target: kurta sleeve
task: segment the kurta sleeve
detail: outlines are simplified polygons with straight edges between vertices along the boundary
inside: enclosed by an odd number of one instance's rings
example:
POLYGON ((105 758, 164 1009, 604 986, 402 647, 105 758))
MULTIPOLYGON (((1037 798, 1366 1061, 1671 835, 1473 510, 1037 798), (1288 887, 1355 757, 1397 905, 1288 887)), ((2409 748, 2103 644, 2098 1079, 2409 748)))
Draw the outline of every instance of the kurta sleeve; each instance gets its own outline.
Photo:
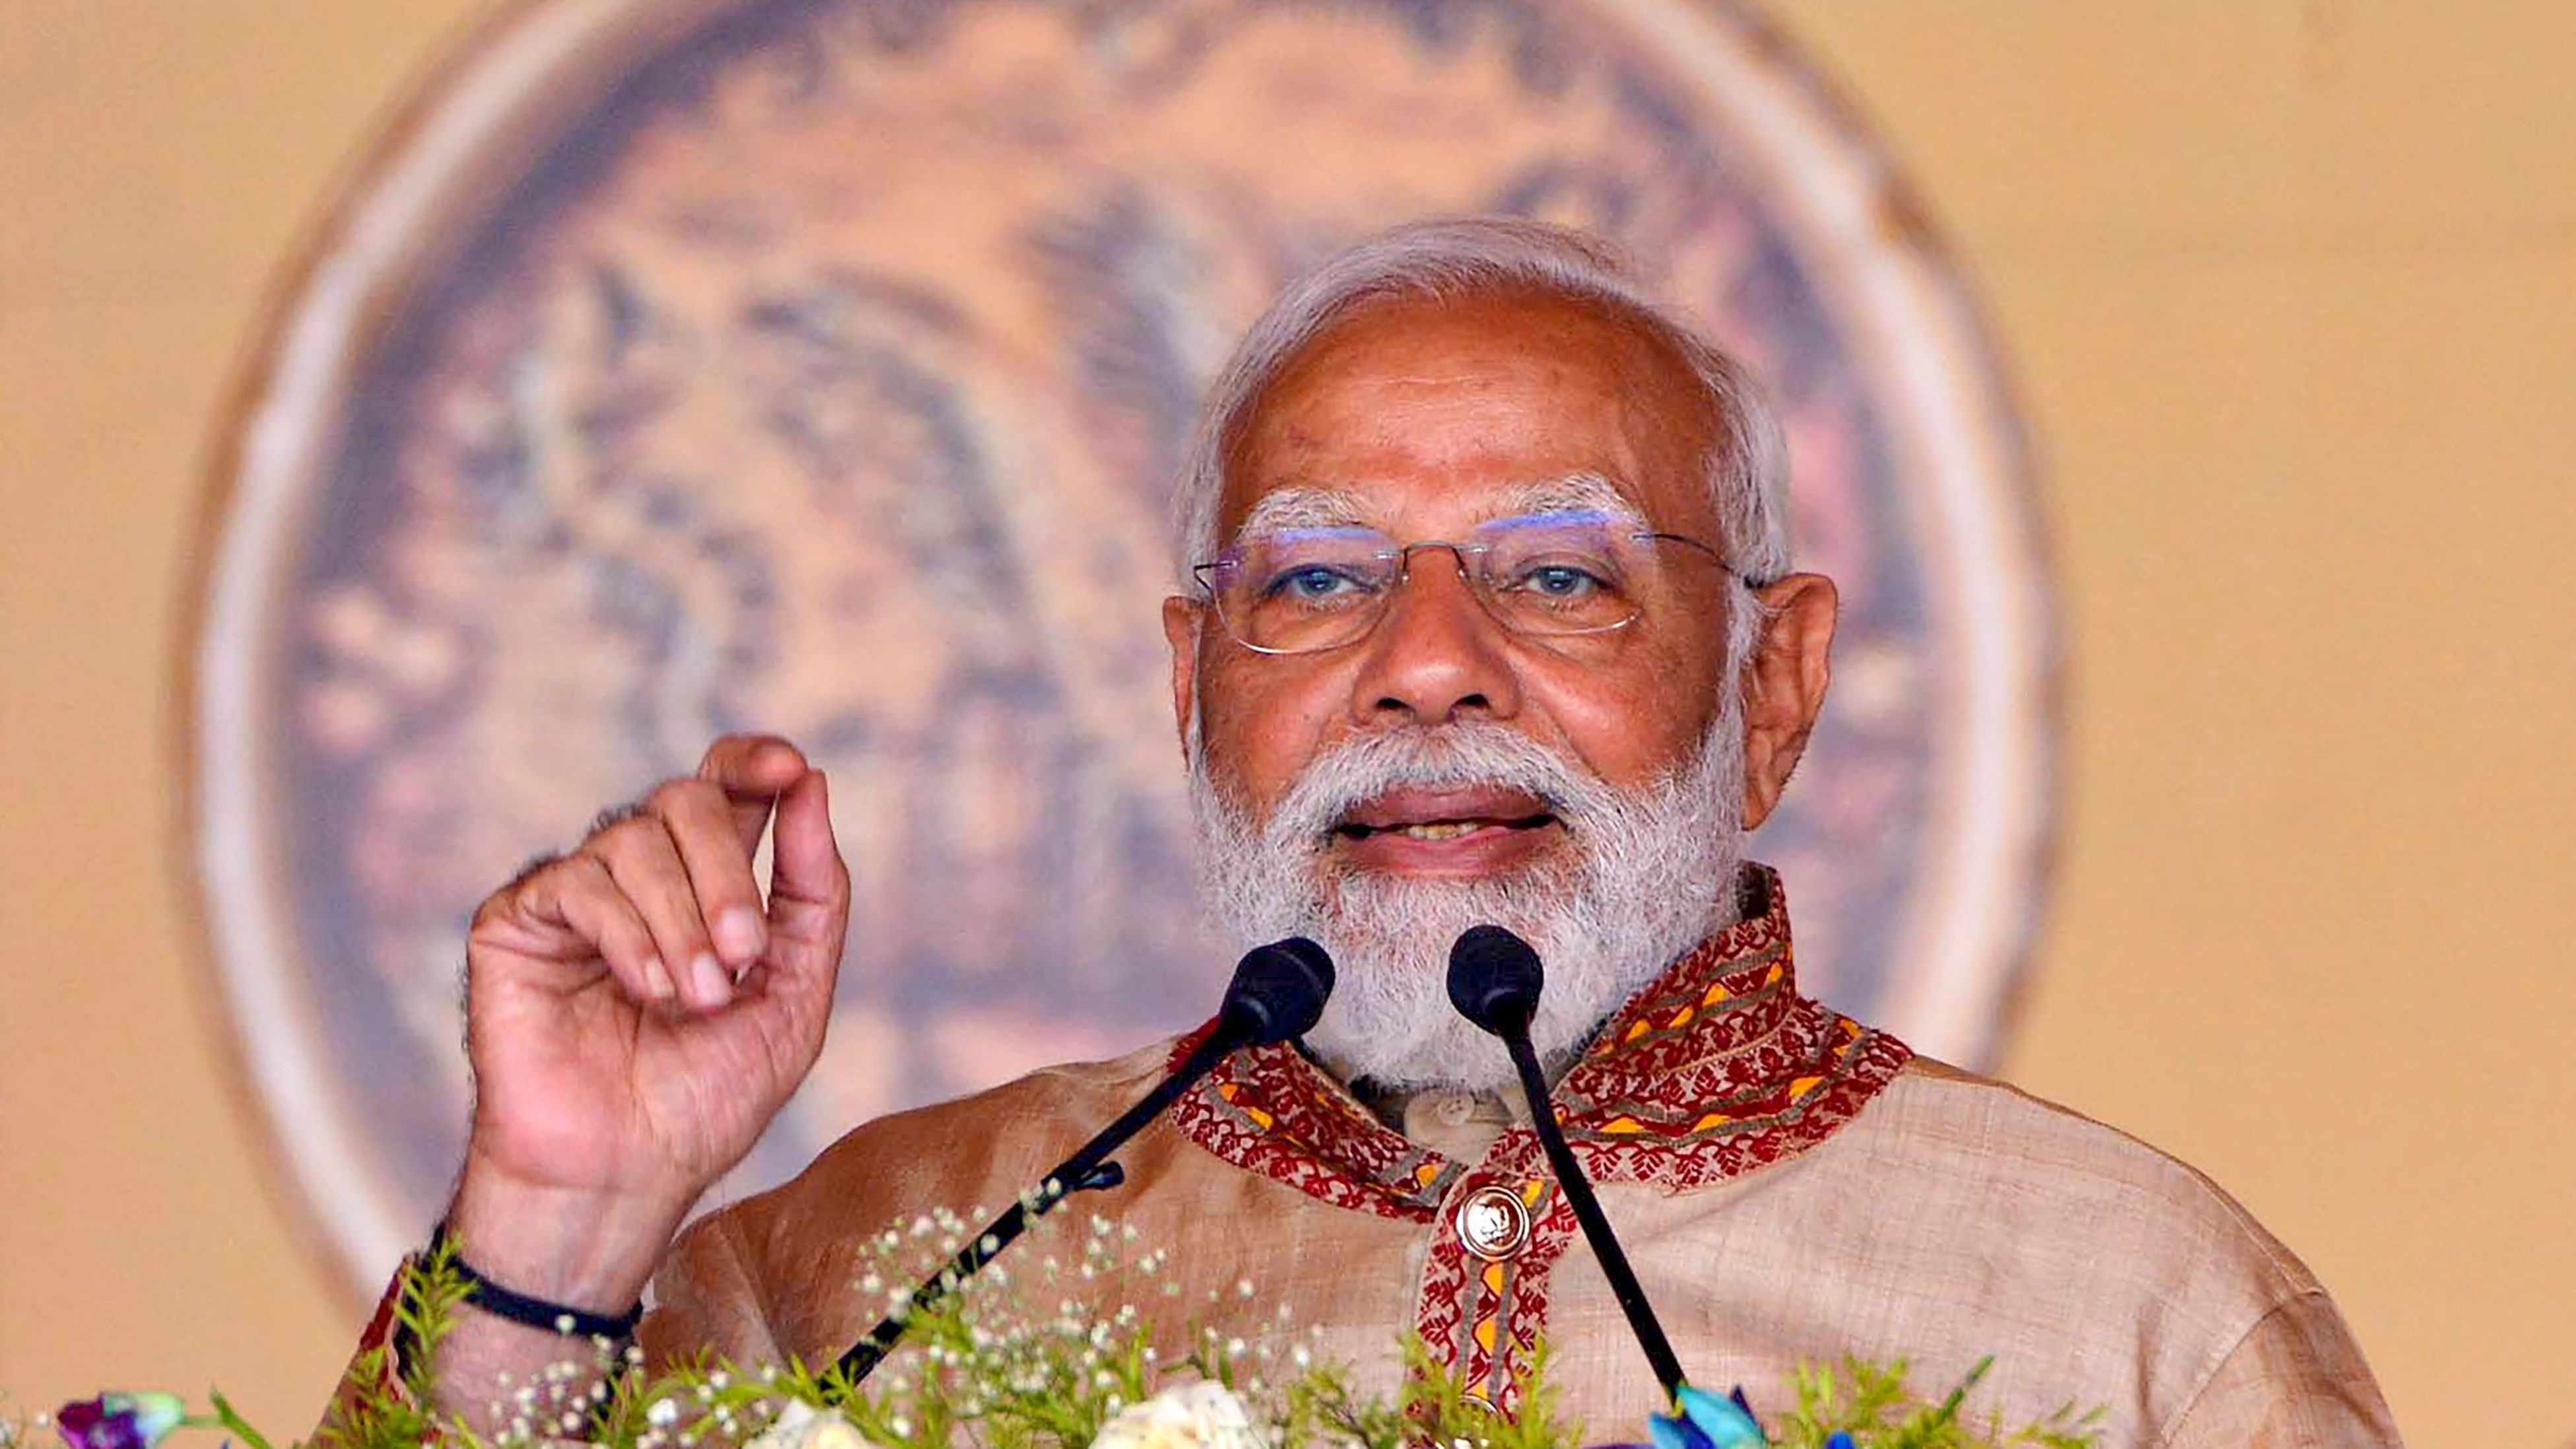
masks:
POLYGON ((708 1215, 682 1234, 654 1279, 655 1303, 637 1330, 648 1371, 654 1372, 705 1353, 742 1366, 782 1360, 758 1275, 753 1271, 735 1215, 729 1211, 708 1215))
POLYGON ((2398 1446, 2401 1442, 2386 1404, 2348 1328, 2324 1292, 2307 1292, 2288 1299, 2262 1317, 2229 1351, 2158 1443, 2162 1449, 2359 1449, 2363 1446, 2398 1446))

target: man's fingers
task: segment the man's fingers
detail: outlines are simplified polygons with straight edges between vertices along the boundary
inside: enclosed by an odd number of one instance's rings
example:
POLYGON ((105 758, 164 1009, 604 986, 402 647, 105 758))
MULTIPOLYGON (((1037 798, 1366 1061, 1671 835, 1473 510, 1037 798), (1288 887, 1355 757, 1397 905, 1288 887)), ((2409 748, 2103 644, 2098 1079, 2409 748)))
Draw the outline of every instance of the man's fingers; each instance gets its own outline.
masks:
POLYGON ((713 742, 702 759, 697 776, 719 787, 730 802, 732 822, 746 854, 756 849, 774 800, 807 772, 809 766, 801 751, 783 738, 775 735, 726 735, 713 742))
POLYGON ((731 975, 718 958, 691 879, 668 828, 658 816, 646 812, 624 820, 593 837, 583 848, 582 856, 598 860, 649 930, 654 950, 669 971, 686 1003, 698 1010, 715 1010, 730 1003, 733 992, 731 975))
POLYGON ((850 908, 850 880, 832 835, 827 780, 821 771, 809 771, 781 797, 778 810, 769 911, 771 942, 763 964, 770 969, 761 983, 763 994, 809 1030, 815 1048, 833 999, 850 908))
POLYGON ((725 1008, 738 996, 737 973, 757 966, 777 938, 794 935, 791 969, 801 975, 836 959, 847 908, 847 879, 832 838, 822 778, 791 743, 772 735, 732 735, 711 744, 696 779, 666 782, 641 804, 607 813, 575 856, 536 868, 494 899, 515 902, 527 929, 564 939, 521 948, 596 953, 633 996, 642 1001, 683 1001, 700 1012, 725 1008), (781 808, 776 893, 766 911, 751 861, 775 804, 781 808))
POLYGON ((679 780, 662 785, 647 802, 647 811, 664 822, 694 889, 699 914, 708 927, 718 955, 731 970, 737 973, 757 961, 768 939, 760 891, 753 872, 751 854, 739 839, 727 797, 713 782, 702 780, 679 780))
POLYGON ((645 1003, 673 1001, 677 992, 647 924, 601 862, 586 855, 555 861, 527 878, 518 889, 516 904, 537 926, 559 928, 603 961, 632 999, 645 1003))
POLYGON ((826 907, 846 917, 849 889, 848 875, 837 845, 830 819, 828 785, 823 772, 809 769, 785 791, 779 802, 773 856, 772 900, 773 914, 782 900, 826 907))

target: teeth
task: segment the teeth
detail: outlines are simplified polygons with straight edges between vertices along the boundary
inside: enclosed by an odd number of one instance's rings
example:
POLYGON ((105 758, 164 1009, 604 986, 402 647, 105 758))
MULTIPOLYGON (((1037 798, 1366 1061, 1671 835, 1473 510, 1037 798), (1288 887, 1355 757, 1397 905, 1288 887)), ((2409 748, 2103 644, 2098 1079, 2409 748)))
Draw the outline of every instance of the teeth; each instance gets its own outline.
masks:
POLYGON ((1415 839, 1436 841, 1459 838, 1480 828, 1478 822, 1433 822, 1396 827, 1398 832, 1415 839))

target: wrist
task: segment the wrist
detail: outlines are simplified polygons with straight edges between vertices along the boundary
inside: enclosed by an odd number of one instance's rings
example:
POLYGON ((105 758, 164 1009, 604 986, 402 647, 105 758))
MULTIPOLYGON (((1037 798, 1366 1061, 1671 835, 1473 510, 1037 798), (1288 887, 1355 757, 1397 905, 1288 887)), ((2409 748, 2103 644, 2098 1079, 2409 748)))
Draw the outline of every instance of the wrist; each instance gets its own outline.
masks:
POLYGON ((632 1307, 653 1275, 694 1199, 525 1182, 477 1161, 471 1153, 445 1220, 449 1234, 478 1273, 517 1292, 598 1314, 615 1315, 632 1307))
POLYGON ((644 1313, 640 1299, 623 1312, 607 1314, 518 1292, 479 1270, 458 1249, 447 1225, 442 1222, 433 1232, 425 1252, 429 1259, 463 1284, 463 1302, 493 1316, 556 1336, 587 1339, 606 1347, 630 1342, 644 1313))

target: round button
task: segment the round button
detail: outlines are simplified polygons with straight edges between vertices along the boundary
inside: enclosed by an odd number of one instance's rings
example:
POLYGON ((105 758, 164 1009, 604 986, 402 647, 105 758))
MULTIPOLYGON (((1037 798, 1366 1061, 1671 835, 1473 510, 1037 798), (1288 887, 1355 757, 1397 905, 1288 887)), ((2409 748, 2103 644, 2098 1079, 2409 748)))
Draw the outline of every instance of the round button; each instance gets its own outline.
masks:
POLYGON ((1516 1252, 1529 1240, 1530 1222, 1528 1211, 1517 1194, 1501 1186, 1485 1186, 1466 1196, 1455 1213, 1455 1227, 1462 1246, 1470 1253, 1483 1259, 1500 1260, 1516 1252))

